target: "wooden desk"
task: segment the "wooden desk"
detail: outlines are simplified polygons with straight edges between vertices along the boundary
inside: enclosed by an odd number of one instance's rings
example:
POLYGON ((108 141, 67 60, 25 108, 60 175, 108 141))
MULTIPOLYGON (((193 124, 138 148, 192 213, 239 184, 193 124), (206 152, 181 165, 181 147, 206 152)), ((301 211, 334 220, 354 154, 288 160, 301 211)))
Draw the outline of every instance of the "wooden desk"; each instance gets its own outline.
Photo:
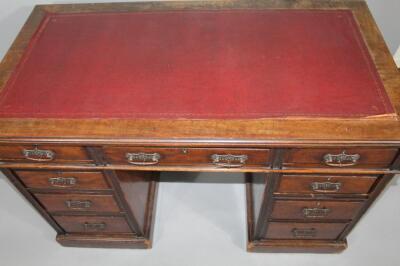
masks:
POLYGON ((400 126, 397 115, 400 108, 399 77, 392 58, 364 1, 230 1, 55 5, 44 5, 36 7, 0 66, 0 167, 4 173, 58 233, 57 241, 66 246, 149 248, 151 244, 159 172, 166 171, 244 172, 247 179, 248 250, 266 252, 337 252, 346 248, 346 237, 400 167, 400 126))

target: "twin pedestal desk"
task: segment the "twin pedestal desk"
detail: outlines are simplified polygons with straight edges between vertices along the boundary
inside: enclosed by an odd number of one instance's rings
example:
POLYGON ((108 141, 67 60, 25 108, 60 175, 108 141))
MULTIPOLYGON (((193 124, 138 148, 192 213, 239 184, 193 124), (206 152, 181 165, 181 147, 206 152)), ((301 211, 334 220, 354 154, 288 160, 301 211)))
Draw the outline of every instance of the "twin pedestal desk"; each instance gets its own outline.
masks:
POLYGON ((36 7, 0 66, 0 166, 2 171, 57 232, 57 241, 66 246, 134 248, 150 248, 155 217, 158 177, 162 171, 241 172, 246 174, 248 250, 260 252, 339 252, 346 248, 346 237, 399 169, 400 126, 398 118, 400 107, 400 79, 392 58, 364 1, 281 0, 277 1, 216 1, 57 5, 45 5, 36 7))

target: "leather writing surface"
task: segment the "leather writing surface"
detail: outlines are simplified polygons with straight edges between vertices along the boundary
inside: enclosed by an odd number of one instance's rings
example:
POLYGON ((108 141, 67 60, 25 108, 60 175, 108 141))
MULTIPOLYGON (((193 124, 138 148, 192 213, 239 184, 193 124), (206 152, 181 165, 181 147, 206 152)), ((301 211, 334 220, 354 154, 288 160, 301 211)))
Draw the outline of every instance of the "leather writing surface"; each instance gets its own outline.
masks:
POLYGON ((35 34, 24 56, 0 95, 0 117, 15 118, 188 118, 197 119, 216 118, 225 119, 283 117, 361 117, 376 116, 395 113, 351 12, 343 10, 221 10, 217 11, 192 11, 48 14, 35 34))

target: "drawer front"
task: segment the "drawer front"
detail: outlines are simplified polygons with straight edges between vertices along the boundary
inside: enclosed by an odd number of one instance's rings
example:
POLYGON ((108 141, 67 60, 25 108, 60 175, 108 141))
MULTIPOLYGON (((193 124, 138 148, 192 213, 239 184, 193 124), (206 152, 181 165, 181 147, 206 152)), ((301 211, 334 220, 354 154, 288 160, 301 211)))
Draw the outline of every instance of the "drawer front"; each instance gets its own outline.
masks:
POLYGON ((100 195, 78 194, 40 194, 36 193, 34 195, 46 209, 50 212, 74 211, 79 212, 119 212, 120 210, 113 196, 111 195, 100 195))
POLYGON ((279 185, 276 192, 281 193, 317 194, 368 194, 372 186, 376 182, 377 176, 343 176, 321 175, 282 175, 279 185))
POLYGON ((358 213, 365 202, 324 201, 305 201, 283 200, 276 200, 274 203, 273 210, 270 218, 277 219, 308 219, 310 220, 343 219, 349 220, 354 218, 358 213))
POLYGON ((345 223, 284 223, 272 222, 269 223, 267 232, 265 237, 268 239, 304 239, 327 240, 333 240, 338 238, 340 234, 345 228, 347 224, 345 223))
POLYGON ((295 167, 340 168, 388 168, 393 161, 396 155, 398 150, 389 148, 385 149, 365 148, 338 148, 332 149, 328 148, 324 149, 314 149, 310 148, 308 149, 292 149, 284 156, 283 165, 285 168, 295 167))
POLYGON ((165 165, 204 165, 229 168, 237 168, 249 166, 266 166, 270 165, 270 150, 264 149, 232 149, 216 148, 212 149, 194 148, 184 149, 186 148, 161 148, 121 147, 105 147, 104 149, 106 158, 110 163, 119 164, 128 164, 140 166, 165 165))
POLYGON ((3 144, 0 148, 0 161, 10 162, 39 163, 68 163, 72 162, 77 163, 93 163, 89 156, 84 147, 74 146, 54 146, 40 145, 36 146, 30 145, 9 145, 3 146, 3 144))
POLYGON ((101 172, 90 172, 68 171, 26 171, 23 170, 19 171, 15 171, 19 177, 26 187, 30 188, 47 189, 75 189, 73 190, 87 189, 102 190, 110 188, 103 175, 101 172))
POLYGON ((125 218, 121 217, 90 216, 55 216, 53 217, 60 226, 68 233, 131 233, 132 231, 127 222, 125 218))

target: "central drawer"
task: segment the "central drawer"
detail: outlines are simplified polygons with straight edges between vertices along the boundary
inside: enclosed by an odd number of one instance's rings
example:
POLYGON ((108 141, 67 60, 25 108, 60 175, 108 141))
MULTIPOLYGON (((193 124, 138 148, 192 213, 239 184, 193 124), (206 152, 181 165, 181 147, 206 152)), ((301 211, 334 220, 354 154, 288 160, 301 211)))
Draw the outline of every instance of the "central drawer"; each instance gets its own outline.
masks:
POLYGON ((179 166, 186 165, 213 166, 223 168, 238 168, 250 166, 259 166, 266 167, 270 165, 271 157, 271 151, 268 149, 246 149, 224 148, 159 148, 137 147, 104 147, 105 158, 109 163, 116 164, 127 164, 139 166, 166 165, 174 165, 179 166))
POLYGON ((350 220, 354 218, 358 213, 361 209, 365 202, 359 201, 322 201, 308 200, 310 201, 302 200, 276 200, 273 205, 273 210, 271 216, 272 219, 309 219, 326 220, 330 219, 335 220, 350 220))
POLYGON ((103 195, 81 194, 45 194, 35 193, 34 195, 45 208, 50 212, 68 212, 72 211, 81 212, 120 212, 118 205, 115 200, 113 195, 103 195))

